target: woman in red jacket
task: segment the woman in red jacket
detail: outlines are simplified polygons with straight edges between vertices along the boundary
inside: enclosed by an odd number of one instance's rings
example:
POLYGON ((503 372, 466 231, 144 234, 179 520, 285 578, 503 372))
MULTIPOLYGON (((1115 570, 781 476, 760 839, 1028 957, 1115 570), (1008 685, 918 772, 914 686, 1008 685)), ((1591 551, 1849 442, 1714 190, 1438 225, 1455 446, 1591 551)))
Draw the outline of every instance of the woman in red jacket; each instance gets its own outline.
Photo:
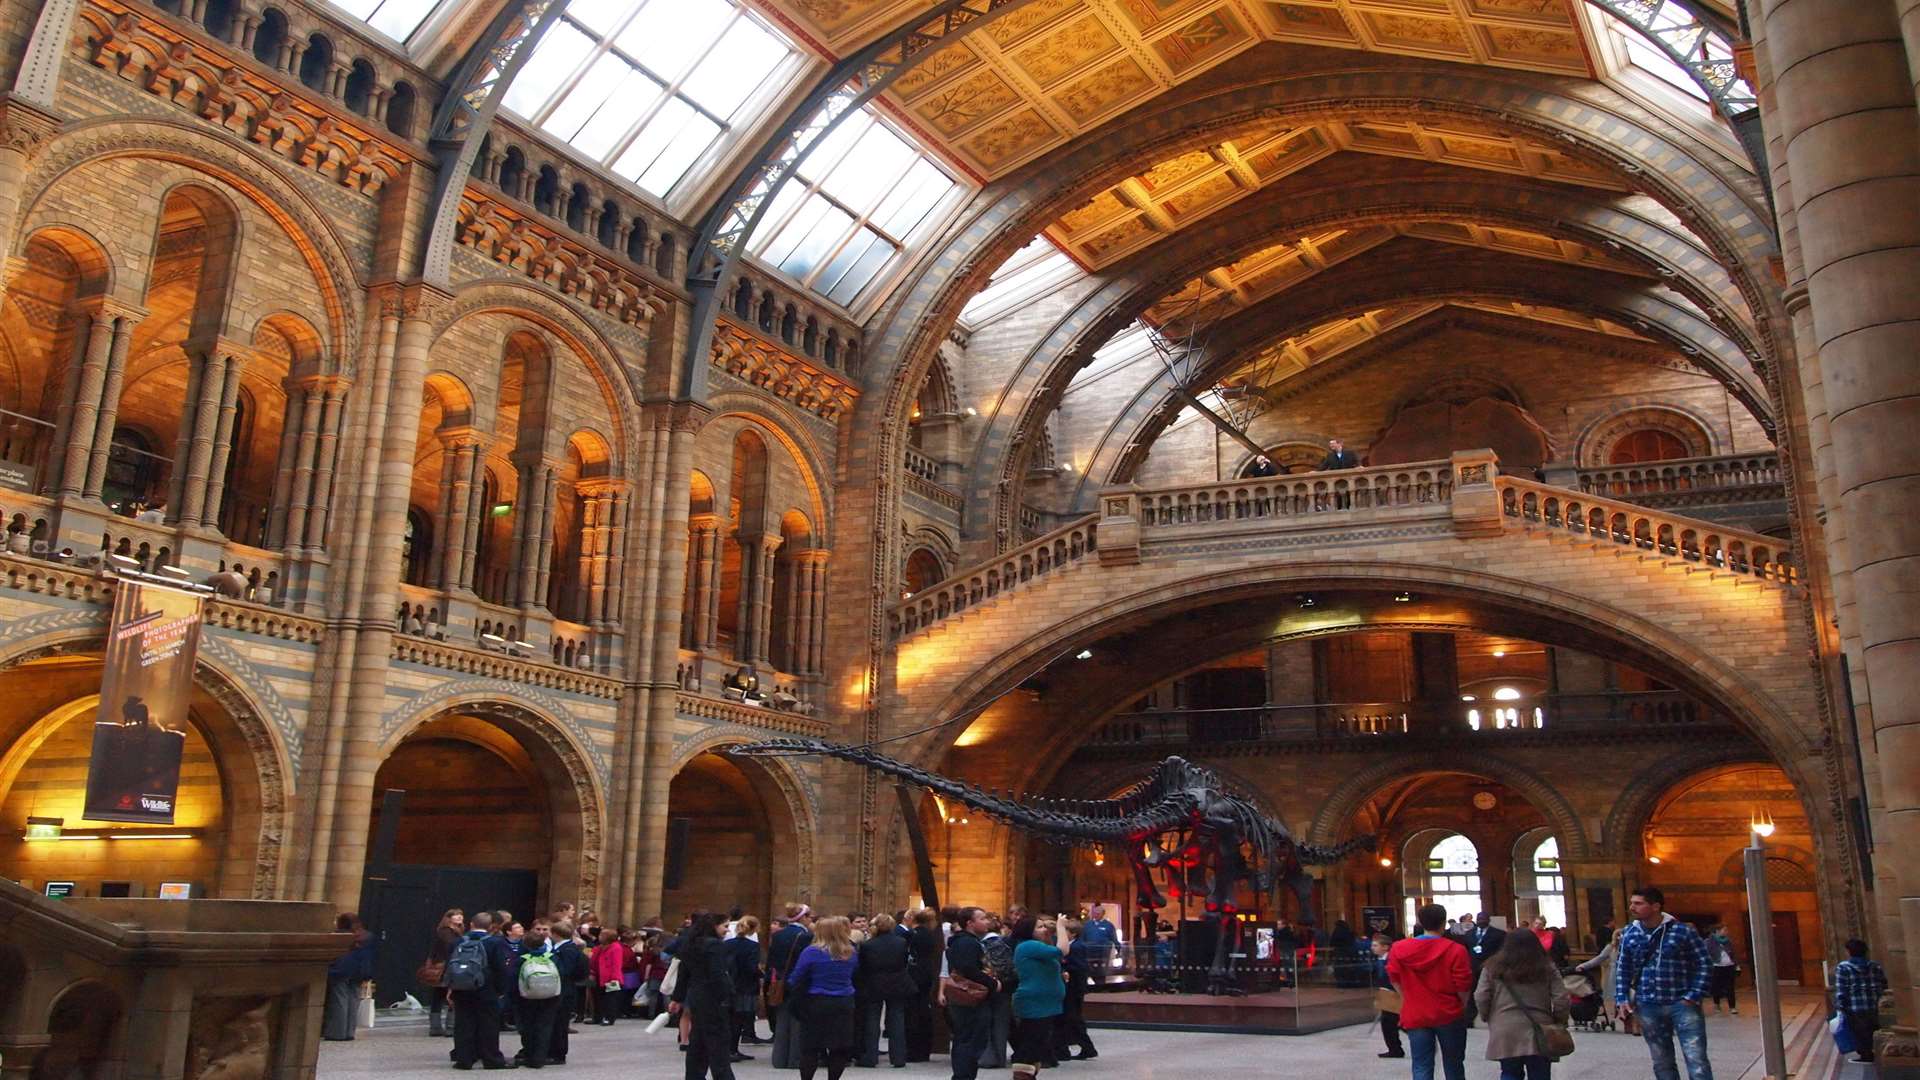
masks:
POLYGON ((628 950, 620 941, 617 932, 612 929, 602 929, 591 959, 591 969, 595 985, 599 990, 594 1024, 611 1026, 621 1011, 621 1002, 625 996, 622 992, 622 975, 626 965, 628 950))

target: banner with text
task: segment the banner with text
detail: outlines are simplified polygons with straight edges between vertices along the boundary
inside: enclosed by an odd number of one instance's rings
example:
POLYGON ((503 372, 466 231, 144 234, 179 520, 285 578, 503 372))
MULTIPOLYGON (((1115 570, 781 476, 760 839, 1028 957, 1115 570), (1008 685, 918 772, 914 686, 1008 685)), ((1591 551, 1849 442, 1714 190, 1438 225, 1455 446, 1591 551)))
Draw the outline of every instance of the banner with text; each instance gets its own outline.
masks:
POLYGON ((95 723, 83 818, 153 824, 173 824, 193 682, 193 672, 202 623, 202 595, 123 579, 116 583, 113 614, 107 642, 99 711, 95 723))

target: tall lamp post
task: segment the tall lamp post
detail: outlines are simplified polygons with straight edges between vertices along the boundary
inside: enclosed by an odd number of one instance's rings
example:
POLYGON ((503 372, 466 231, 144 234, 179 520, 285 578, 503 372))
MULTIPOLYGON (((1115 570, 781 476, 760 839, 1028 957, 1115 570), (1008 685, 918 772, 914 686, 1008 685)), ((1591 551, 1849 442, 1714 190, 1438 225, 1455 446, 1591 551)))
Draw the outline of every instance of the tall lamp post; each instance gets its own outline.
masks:
POLYGON ((1766 879, 1765 839, 1776 830, 1770 812, 1762 809, 1751 819, 1750 844, 1742 851, 1747 888, 1749 923, 1752 929, 1752 957, 1759 1008, 1767 1080, 1786 1080, 1787 1074, 1769 892, 1766 879))

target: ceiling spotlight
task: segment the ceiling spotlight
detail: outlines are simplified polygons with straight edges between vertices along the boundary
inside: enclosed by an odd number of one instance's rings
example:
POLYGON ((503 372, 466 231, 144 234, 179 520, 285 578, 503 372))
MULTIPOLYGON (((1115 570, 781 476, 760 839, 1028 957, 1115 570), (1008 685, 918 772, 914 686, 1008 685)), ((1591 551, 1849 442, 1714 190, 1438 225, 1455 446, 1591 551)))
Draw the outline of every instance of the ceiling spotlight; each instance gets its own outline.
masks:
POLYGON ((1379 864, 1384 868, 1390 868, 1393 862, 1390 857, 1382 856, 1379 860, 1379 864))
POLYGON ((1403 590, 1395 593, 1393 597, 1394 602, 1405 603, 1411 602, 1415 599, 1412 593, 1403 590))
POLYGON ((1659 865, 1662 861, 1659 856, 1652 855, 1648 855, 1648 861, 1650 864, 1659 865))
POLYGON ((1090 649, 1084 649, 1075 654, 1075 659, 1084 661, 1092 659, 1094 654, 1090 649))
POLYGON ((1317 601, 1311 594, 1303 593, 1296 595, 1294 599, 1298 607, 1302 609, 1310 608, 1315 606, 1317 601))
POLYGON ((1497 659, 1505 657, 1506 653, 1505 649, 1496 649, 1492 651, 1492 656, 1497 659))

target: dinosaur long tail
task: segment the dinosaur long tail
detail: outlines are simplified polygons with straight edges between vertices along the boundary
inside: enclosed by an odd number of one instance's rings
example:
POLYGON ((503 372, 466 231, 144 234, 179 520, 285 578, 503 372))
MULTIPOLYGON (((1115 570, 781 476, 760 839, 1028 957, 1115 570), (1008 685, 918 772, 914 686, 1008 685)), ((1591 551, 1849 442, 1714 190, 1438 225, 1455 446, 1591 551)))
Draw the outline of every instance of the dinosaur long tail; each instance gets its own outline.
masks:
POLYGON ((1298 859, 1303 865, 1322 865, 1336 863, 1359 851, 1377 849, 1379 839, 1372 835, 1363 835, 1329 847, 1325 847, 1304 843, 1296 843, 1295 848, 1298 859))
POLYGON ((937 774, 864 747, 839 744, 805 737, 783 737, 723 748, 724 753, 736 756, 798 756, 815 755, 834 758, 895 778, 1000 821, 1012 827, 1068 842, 1115 844, 1126 842, 1126 831, 1121 822, 1031 806, 937 774))

